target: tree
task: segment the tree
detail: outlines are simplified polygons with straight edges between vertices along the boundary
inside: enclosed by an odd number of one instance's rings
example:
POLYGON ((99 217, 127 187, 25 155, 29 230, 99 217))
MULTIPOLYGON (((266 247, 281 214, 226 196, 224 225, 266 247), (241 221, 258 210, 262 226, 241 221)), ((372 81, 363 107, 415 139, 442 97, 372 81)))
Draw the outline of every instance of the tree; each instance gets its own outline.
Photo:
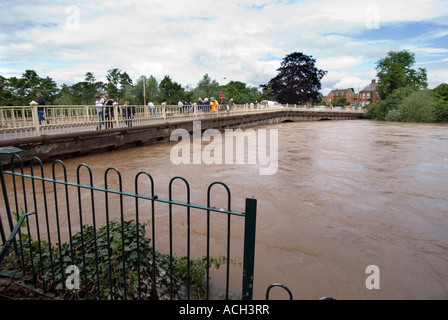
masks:
POLYGON ((318 100, 321 85, 320 81, 327 72, 316 68, 315 65, 316 60, 309 56, 299 52, 290 54, 284 58, 279 69, 277 69, 278 75, 269 81, 269 83, 261 86, 264 90, 270 86, 273 94, 275 94, 280 103, 299 103, 314 102, 318 100))
POLYGON ((107 88, 108 93, 110 97, 114 98, 123 95, 127 86, 132 86, 132 80, 126 72, 122 72, 122 70, 117 68, 113 68, 113 69, 108 70, 106 77, 108 81, 107 88))
POLYGON ((415 54, 405 50, 397 52, 390 51, 386 57, 378 61, 376 69, 377 71, 377 76, 379 80, 378 87, 378 91, 380 99, 384 99, 395 90, 402 87, 411 86, 422 89, 427 88, 427 78, 426 69, 422 68, 416 70, 411 67, 415 64, 415 54))
POLYGON ((8 78, 10 79, 3 78, 1 86, 2 91, 5 91, 5 96, 2 100, 2 104, 27 106, 32 100, 36 100, 36 93, 42 93, 47 103, 52 104, 56 98, 59 92, 57 85, 50 77, 40 78, 35 70, 27 70, 23 73, 21 78, 14 77, 8 78))
POLYGON ((216 80, 212 80, 208 74, 205 74, 201 80, 199 81, 197 86, 193 91, 193 96, 197 98, 201 97, 203 99, 207 97, 210 98, 215 95, 215 98, 219 98, 217 96, 219 92, 220 85, 219 84, 216 80))
POLYGON ((167 102, 168 105, 175 105, 177 104, 179 100, 183 100, 185 91, 181 86, 181 85, 171 80, 170 76, 165 76, 163 80, 161 82, 159 86, 160 93, 162 101, 167 102))

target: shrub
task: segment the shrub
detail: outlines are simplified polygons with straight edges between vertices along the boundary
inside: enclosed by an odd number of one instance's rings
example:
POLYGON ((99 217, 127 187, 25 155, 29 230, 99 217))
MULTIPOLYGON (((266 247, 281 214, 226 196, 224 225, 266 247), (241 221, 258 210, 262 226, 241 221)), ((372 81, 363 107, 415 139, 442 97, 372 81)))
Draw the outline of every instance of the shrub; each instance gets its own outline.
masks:
POLYGON ((428 91, 416 91, 401 100, 398 105, 396 109, 390 110, 386 116, 386 120, 389 118, 396 118, 392 121, 415 122, 422 122, 426 123, 435 122, 435 107, 438 102, 437 98, 432 92, 428 91))
MULTIPOLYGON (((173 289, 173 299, 187 299, 187 286, 190 285, 192 299, 204 299, 206 292, 206 276, 207 262, 206 257, 190 261, 190 281, 188 285, 187 262, 187 257, 172 257, 173 273, 172 280, 170 267, 171 261, 170 256, 156 251, 154 255, 149 238, 145 236, 145 224, 137 224, 132 221, 126 221, 122 224, 116 221, 111 221, 108 226, 104 226, 96 230, 91 226, 83 225, 82 231, 73 236, 69 243, 54 246, 50 246, 44 241, 32 241, 27 234, 21 234, 20 245, 22 249, 26 278, 33 279, 40 286, 66 299, 124 299, 126 294, 126 299, 171 299, 171 285, 173 289), (76 265, 80 271, 80 290, 67 290, 64 280, 71 274, 65 274, 66 268, 71 265, 76 265), (154 294, 154 281, 156 285, 156 294, 154 294)), ((210 266, 218 267, 226 261, 225 257, 216 258, 210 257, 210 266)), ((19 263, 11 252, 8 258, 9 266, 17 268, 19 263)))

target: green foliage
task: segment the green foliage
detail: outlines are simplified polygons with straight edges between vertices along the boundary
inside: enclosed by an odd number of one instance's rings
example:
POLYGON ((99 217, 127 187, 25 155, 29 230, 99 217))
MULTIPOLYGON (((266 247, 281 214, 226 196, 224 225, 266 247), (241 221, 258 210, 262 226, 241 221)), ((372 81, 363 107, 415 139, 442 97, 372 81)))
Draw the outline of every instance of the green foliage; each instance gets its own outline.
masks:
POLYGON ((386 116, 387 116, 389 112, 397 112, 392 110, 397 109, 402 100, 417 90, 415 87, 404 87, 396 90, 390 95, 386 99, 378 101, 377 103, 372 105, 368 105, 366 117, 371 119, 380 120, 386 120, 386 116))
POLYGON ((439 88, 434 90, 439 96, 440 99, 446 102, 448 102, 448 86, 446 83, 439 88))
POLYGON ((347 100, 346 97, 338 97, 334 99, 333 100, 331 104, 334 106, 345 106, 347 104, 347 100))
POLYGON ((48 105, 49 104, 53 103, 59 92, 56 84, 50 77, 43 78, 39 77, 37 73, 33 70, 26 70, 23 74, 21 78, 13 77, 7 79, 3 77, 0 78, 0 88, 1 92, 0 97, 0 105, 9 105, 28 106, 31 101, 36 99, 36 93, 42 93, 48 105))
POLYGON ((448 123, 448 101, 439 100, 437 104, 435 105, 434 110, 435 122, 442 123, 448 123))
POLYGON ((373 105, 368 106, 366 117, 371 119, 380 120, 404 122, 440 123, 444 123, 448 122, 448 102, 442 100, 438 93, 426 90, 419 90, 414 87, 403 87, 396 90, 385 99, 380 101, 373 105))
MULTIPOLYGON (((153 252, 150 239, 145 236, 145 224, 137 224, 132 221, 126 221, 122 224, 116 221, 111 221, 108 226, 104 226, 96 230, 91 226, 83 225, 82 231, 73 236, 68 243, 52 246, 44 241, 32 241, 27 234, 21 234, 21 241, 27 277, 32 278, 33 267, 38 281, 45 288, 53 288, 54 292, 65 299, 124 299, 126 294, 126 299, 137 299, 140 295, 141 299, 170 299, 172 286, 174 299, 187 299, 187 285, 191 287, 191 298, 200 300, 206 296, 206 272, 207 266, 206 257, 190 261, 190 281, 188 285, 187 257, 174 257, 158 252, 153 252), (66 268, 71 265, 76 265, 80 271, 80 290, 70 290, 66 288, 65 281, 70 274, 66 274, 66 268), (170 278, 171 271, 170 266, 172 262, 173 274, 170 278), (155 281, 156 287, 156 296, 153 291, 155 281), (123 277, 127 283, 125 289, 123 277)), ((210 257, 210 266, 218 267, 227 260, 223 257, 215 258, 210 257)), ((16 264, 15 256, 11 253, 9 257, 9 264, 16 264)))
POLYGON ((184 88, 179 84, 171 79, 169 76, 165 76, 164 78, 159 85, 160 95, 161 100, 165 102, 169 105, 177 105, 178 101, 183 100, 184 100, 184 96, 185 92, 184 88))
MULTIPOLYGON (((231 81, 225 86, 224 86, 223 90, 225 94, 226 101, 230 100, 230 98, 234 98, 234 103, 239 104, 244 104, 253 102, 257 101, 259 102, 264 99, 262 94, 257 88, 253 87, 248 87, 245 83, 238 81, 231 81)), ((276 100, 275 95, 272 100, 276 100)))
POLYGON ((201 98, 203 99, 207 97, 209 98, 215 96, 213 97, 218 98, 219 90, 220 92, 220 87, 219 83, 215 80, 212 80, 208 74, 205 74, 201 80, 198 83, 197 87, 192 92, 194 97, 197 98, 201 98))
POLYGON ((199 97, 203 98, 219 97, 219 92, 223 89, 227 101, 232 97, 237 104, 247 103, 264 100, 277 100, 270 87, 264 88, 262 93, 255 87, 251 87, 239 81, 232 81, 223 87, 206 73, 195 88, 188 86, 184 88, 166 75, 159 84, 154 76, 146 77, 142 76, 134 83, 127 73, 117 68, 113 68, 108 71, 106 76, 107 82, 105 83, 97 80, 92 72, 86 72, 85 80, 71 85, 64 84, 59 88, 51 78, 40 78, 34 70, 27 70, 20 79, 15 77, 7 78, 0 75, 0 105, 13 105, 28 106, 31 101, 36 99, 36 93, 41 92, 49 105, 91 105, 95 104, 94 93, 108 94, 111 99, 118 97, 120 102, 128 101, 135 105, 142 105, 150 101, 157 105, 165 102, 176 106, 179 100, 191 102, 196 102, 199 97))
POLYGON ((316 60, 309 56, 299 52, 295 52, 286 56, 283 60, 279 69, 278 70, 278 75, 269 81, 269 83, 260 87, 264 88, 271 87, 272 92, 276 95, 280 103, 289 103, 293 104, 297 103, 316 102, 320 96, 319 92, 321 88, 320 80, 324 77, 327 72, 316 68, 315 65, 316 60))
POLYGON ((385 99, 397 89, 404 87, 413 86, 417 88, 423 89, 427 87, 427 78, 426 69, 422 68, 416 70, 411 67, 415 64, 415 54, 405 50, 397 52, 391 51, 385 58, 378 60, 376 70, 378 71, 377 76, 379 79, 378 88, 378 92, 381 99, 385 99))

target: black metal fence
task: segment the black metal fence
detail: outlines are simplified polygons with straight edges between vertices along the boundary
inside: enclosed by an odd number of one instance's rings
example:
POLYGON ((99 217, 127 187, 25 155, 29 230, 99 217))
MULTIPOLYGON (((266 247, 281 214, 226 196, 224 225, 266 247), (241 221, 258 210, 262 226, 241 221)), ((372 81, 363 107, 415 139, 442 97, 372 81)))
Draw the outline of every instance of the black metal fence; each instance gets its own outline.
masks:
POLYGON ((231 194, 228 186, 221 182, 214 182, 207 187, 207 205, 191 204, 191 190, 188 181, 181 177, 173 177, 169 183, 169 196, 167 200, 156 195, 154 179, 149 173, 141 171, 135 176, 133 192, 124 191, 122 175, 116 168, 110 168, 105 171, 102 182, 95 186, 92 169, 83 163, 76 168, 76 182, 69 182, 66 165, 60 160, 52 162, 50 179, 45 176, 44 166, 40 159, 34 158, 26 166, 18 154, 21 150, 14 148, 2 148, 0 156, 11 156, 11 168, 4 170, 0 162, 0 175, 5 210, 0 211, 0 232, 2 243, 0 258, 0 272, 18 271, 20 276, 34 286, 68 299, 208 299, 217 297, 211 295, 211 268, 224 267, 223 293, 218 298, 238 298, 251 300, 253 294, 255 238, 257 200, 252 198, 246 199, 244 212, 231 210, 231 194), (227 208, 212 207, 212 192, 219 188, 227 197, 227 208), (230 287, 230 273, 240 272, 242 291, 235 293, 230 287), (217 219, 222 240, 219 246, 215 242, 211 226, 211 219, 217 219), (235 246, 242 249, 242 259, 232 251, 231 240, 243 242, 235 246), (235 225, 240 229, 242 236, 234 239, 231 234, 235 225), (180 189, 184 190, 184 201, 175 200, 180 189), (214 247, 224 247, 223 254, 214 247), (236 218, 238 223, 231 223, 236 218))

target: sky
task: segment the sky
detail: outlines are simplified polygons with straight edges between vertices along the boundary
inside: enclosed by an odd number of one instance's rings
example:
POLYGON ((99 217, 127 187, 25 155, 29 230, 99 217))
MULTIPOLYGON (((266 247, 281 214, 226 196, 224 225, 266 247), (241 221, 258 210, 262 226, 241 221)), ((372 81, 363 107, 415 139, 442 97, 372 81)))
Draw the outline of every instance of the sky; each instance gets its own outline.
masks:
POLYGON ((376 62, 392 51, 408 50, 416 54, 415 68, 427 68, 429 89, 448 81, 448 0, 331 0, 308 1, 304 0, 161 0, 110 0, 106 1, 78 0, 46 1, 0 0, 0 75, 6 77, 21 76, 26 69, 34 70, 42 77, 50 77, 59 85, 83 81, 87 72, 93 72, 97 80, 106 82, 107 70, 118 67, 135 81, 141 76, 154 76, 160 82, 166 74, 184 87, 195 87, 206 73, 223 85, 231 81, 240 81, 252 86, 264 84, 277 75, 277 71, 283 58, 292 52, 301 52, 314 58, 318 68, 329 71, 322 81, 322 94, 326 95, 333 89, 354 88, 357 93, 376 78, 376 62))

